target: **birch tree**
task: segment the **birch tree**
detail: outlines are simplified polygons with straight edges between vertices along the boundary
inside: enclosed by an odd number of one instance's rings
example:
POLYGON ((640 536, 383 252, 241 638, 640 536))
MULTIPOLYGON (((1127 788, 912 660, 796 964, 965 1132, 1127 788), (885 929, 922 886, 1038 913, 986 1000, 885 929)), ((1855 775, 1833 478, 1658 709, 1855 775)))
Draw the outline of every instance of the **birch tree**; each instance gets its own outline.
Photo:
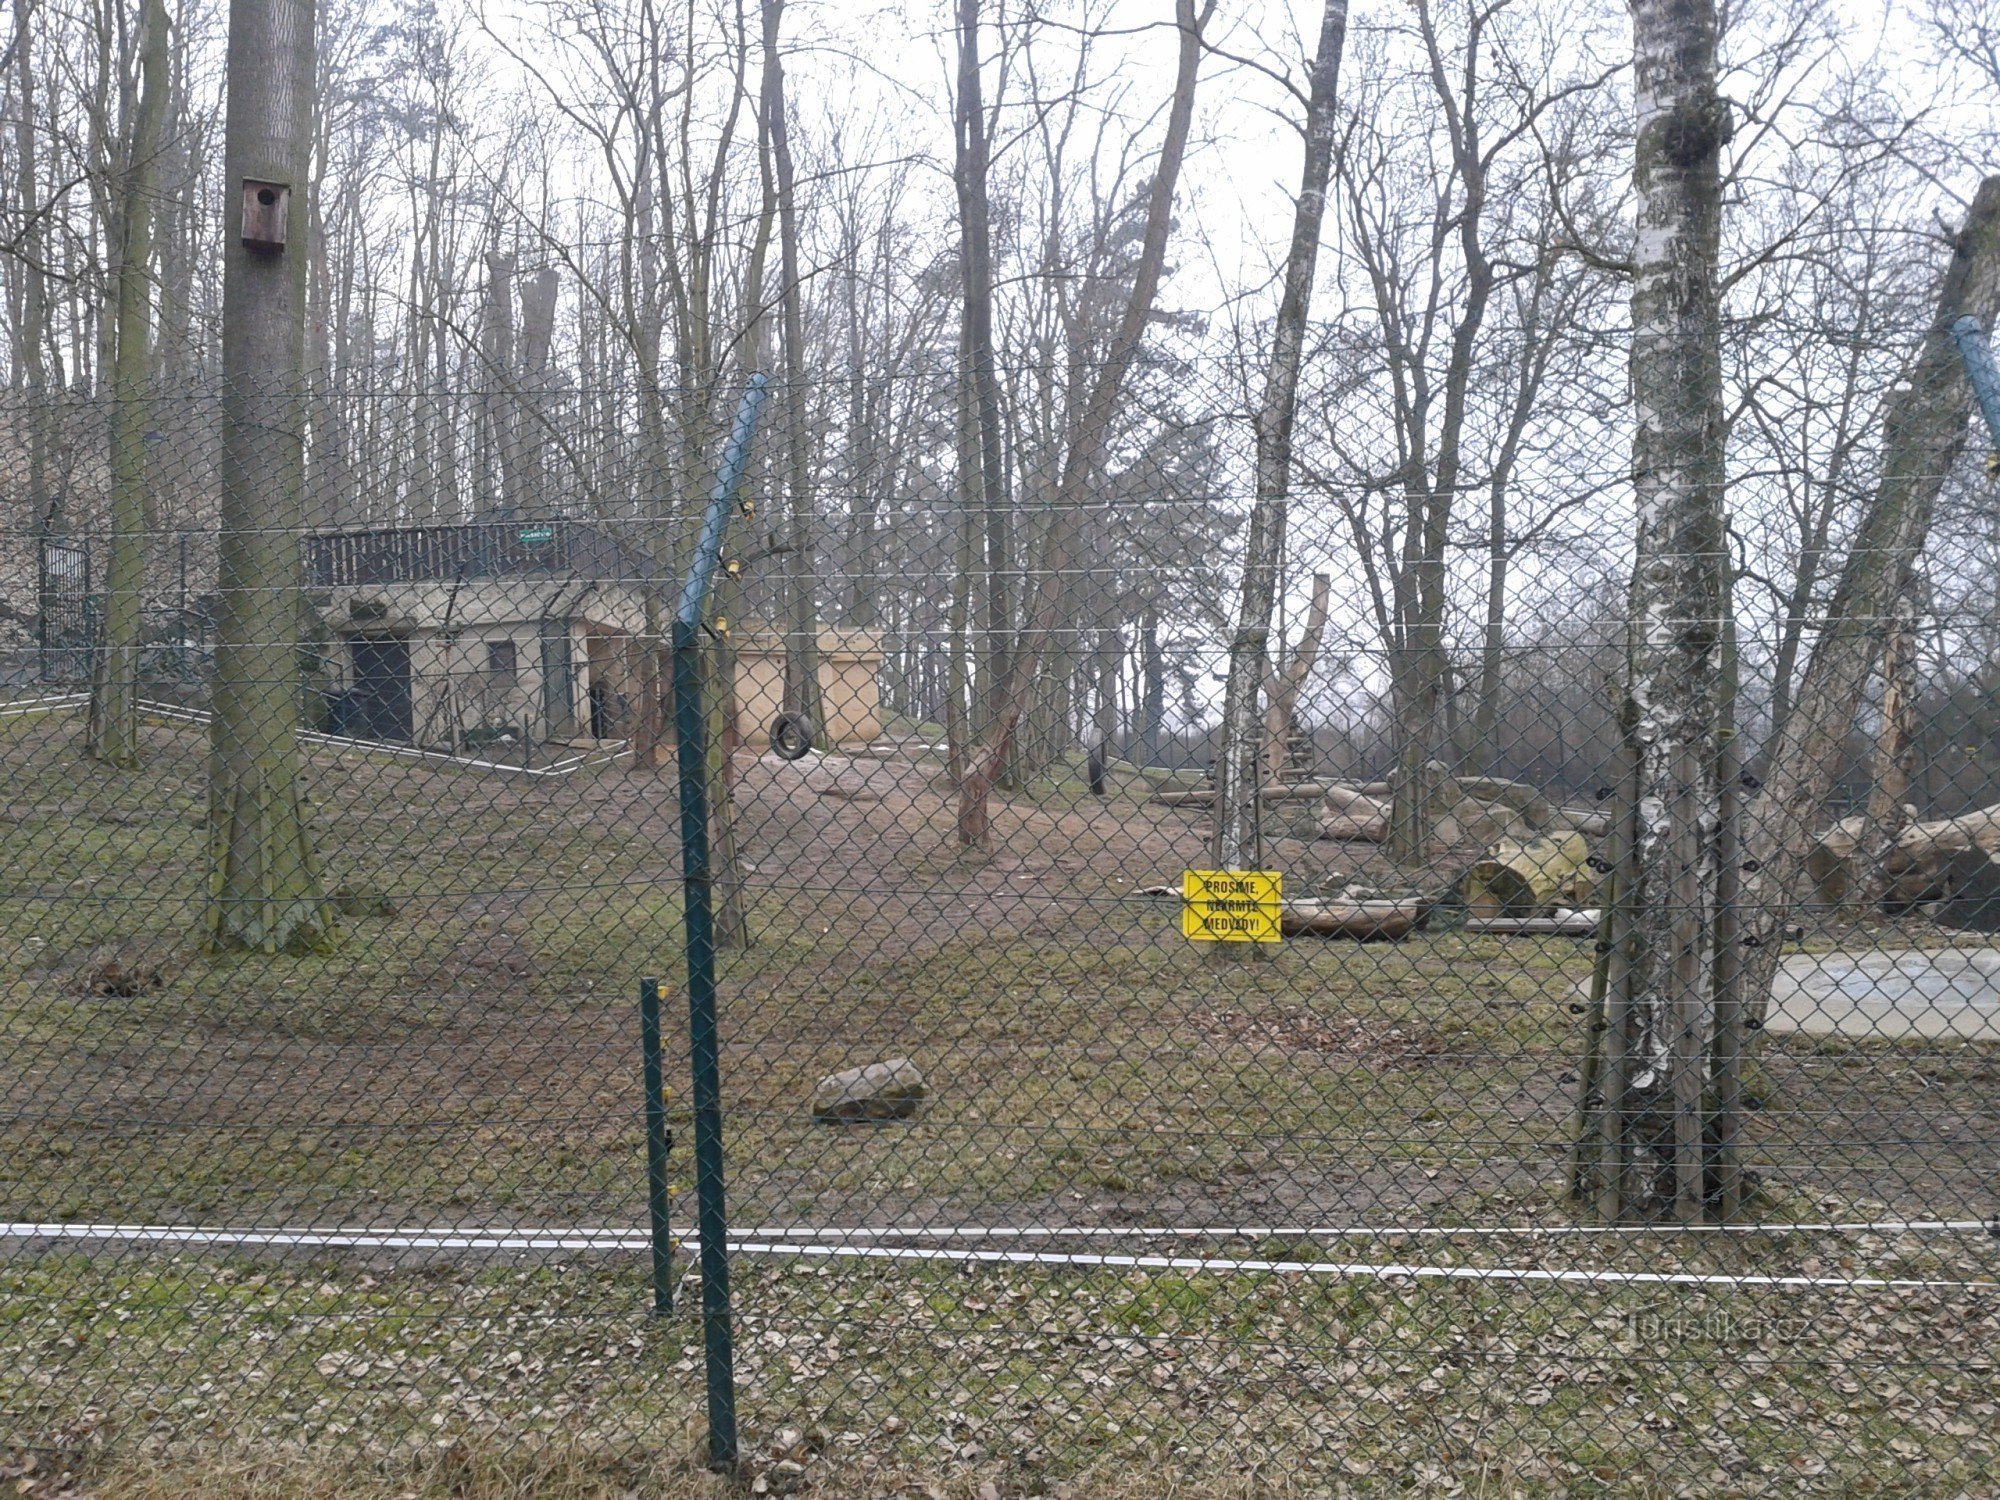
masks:
POLYGON ((305 199, 314 71, 314 0, 232 0, 230 9, 224 190, 223 394, 217 639, 208 804, 209 863, 205 933, 209 949, 249 948, 273 952, 327 947, 337 936, 334 912, 320 885, 300 783, 297 644, 300 606, 298 536, 303 504, 304 359, 308 215, 305 199), (252 247, 243 238, 245 183, 290 187, 282 249, 252 247))
POLYGON ((1722 206, 1720 156, 1732 132, 1730 108, 1716 88, 1716 18, 1712 0, 1635 0, 1633 53, 1637 126, 1632 172, 1637 214, 1631 298, 1632 475, 1637 514, 1636 557, 1628 604, 1628 683, 1625 712, 1634 794, 1626 928, 1613 939, 1623 948, 1609 999, 1599 1211, 1616 1222, 1704 1218, 1709 1195, 1710 1063, 1715 1035, 1725 629, 1724 437, 1717 274, 1722 206))

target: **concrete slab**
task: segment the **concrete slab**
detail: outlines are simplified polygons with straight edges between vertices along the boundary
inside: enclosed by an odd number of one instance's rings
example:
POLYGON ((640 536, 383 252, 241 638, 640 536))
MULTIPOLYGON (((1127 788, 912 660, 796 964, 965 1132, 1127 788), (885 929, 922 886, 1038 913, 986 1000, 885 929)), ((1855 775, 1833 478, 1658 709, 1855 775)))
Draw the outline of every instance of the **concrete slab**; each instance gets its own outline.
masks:
POLYGON ((1863 954, 1796 954, 1785 957, 1774 985, 1766 1026, 1769 1031, 1862 1038, 1922 1038, 2000 1042, 2000 948, 1953 948, 1929 950, 1894 950, 1863 954))

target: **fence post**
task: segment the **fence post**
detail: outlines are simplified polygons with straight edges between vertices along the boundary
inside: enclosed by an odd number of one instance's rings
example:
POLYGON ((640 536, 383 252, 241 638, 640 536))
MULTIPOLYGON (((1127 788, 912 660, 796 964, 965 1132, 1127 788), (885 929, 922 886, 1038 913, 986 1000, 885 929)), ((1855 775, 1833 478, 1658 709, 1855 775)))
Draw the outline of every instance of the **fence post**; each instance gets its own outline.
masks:
POLYGON ((1949 330, 1963 362, 1990 435, 1996 447, 2000 447, 2000 371, 1996 371, 1994 359, 1986 335, 1977 318, 1966 315, 1955 320, 1949 330))
POLYGON ((743 395, 672 626, 672 677, 675 700, 698 1220, 709 1432, 709 1467, 732 1471, 738 1458, 716 999, 705 706, 702 699, 700 640, 709 589, 718 565, 730 508, 736 503, 765 390, 765 377, 753 374, 743 395))
POLYGON ((669 1219, 670 1199, 668 1165, 671 1138, 667 1128, 660 1027, 660 988, 658 979, 642 980, 640 998, 647 1147, 648 1199, 655 1314, 665 1314, 673 1310, 672 1247, 669 1219))
POLYGON ((1741 919, 1743 843, 1742 747, 1738 738, 1738 705, 1740 693, 1740 652, 1735 622, 1735 536, 1726 529, 1724 543, 1722 719, 1717 771, 1720 798, 1717 838, 1718 883, 1715 935, 1715 1002, 1710 1135, 1705 1151, 1704 1193, 1711 1206, 1711 1222, 1728 1225, 1738 1220, 1745 1196, 1740 1143, 1743 1102, 1742 1078, 1748 1016, 1744 1005, 1741 919))

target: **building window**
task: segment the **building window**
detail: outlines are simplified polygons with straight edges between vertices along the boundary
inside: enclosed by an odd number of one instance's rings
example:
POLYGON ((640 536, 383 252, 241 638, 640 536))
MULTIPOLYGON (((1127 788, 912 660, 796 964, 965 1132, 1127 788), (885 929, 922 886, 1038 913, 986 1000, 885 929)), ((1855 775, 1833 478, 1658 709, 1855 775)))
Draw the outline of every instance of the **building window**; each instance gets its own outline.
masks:
POLYGON ((515 641, 509 639, 487 641, 487 671, 494 678, 507 681, 514 681, 517 670, 517 650, 515 641))

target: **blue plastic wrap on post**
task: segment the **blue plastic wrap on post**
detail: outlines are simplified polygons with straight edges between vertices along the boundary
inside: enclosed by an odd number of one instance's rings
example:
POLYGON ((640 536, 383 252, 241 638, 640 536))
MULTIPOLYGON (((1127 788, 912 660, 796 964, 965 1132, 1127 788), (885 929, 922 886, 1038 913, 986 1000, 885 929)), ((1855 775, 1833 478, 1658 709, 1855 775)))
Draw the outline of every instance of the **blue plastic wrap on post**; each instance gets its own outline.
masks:
POLYGON ((767 394, 767 377, 760 373, 751 375, 746 385, 725 451, 676 613, 676 623, 699 626, 718 562, 731 508, 737 501, 759 415, 767 394))
POLYGON ((738 1455, 716 1002, 706 723, 700 656, 700 634, 710 586, 719 561, 730 510, 736 505, 766 388, 765 376, 753 375, 744 391, 672 628, 672 674, 676 716, 697 1200, 711 1469, 733 1470, 738 1455))
POLYGON ((1949 329, 1965 365, 1994 446, 2000 450, 2000 371, 1996 371, 1995 363, 1985 332, 1975 317, 1966 314, 1955 320, 1949 329))

